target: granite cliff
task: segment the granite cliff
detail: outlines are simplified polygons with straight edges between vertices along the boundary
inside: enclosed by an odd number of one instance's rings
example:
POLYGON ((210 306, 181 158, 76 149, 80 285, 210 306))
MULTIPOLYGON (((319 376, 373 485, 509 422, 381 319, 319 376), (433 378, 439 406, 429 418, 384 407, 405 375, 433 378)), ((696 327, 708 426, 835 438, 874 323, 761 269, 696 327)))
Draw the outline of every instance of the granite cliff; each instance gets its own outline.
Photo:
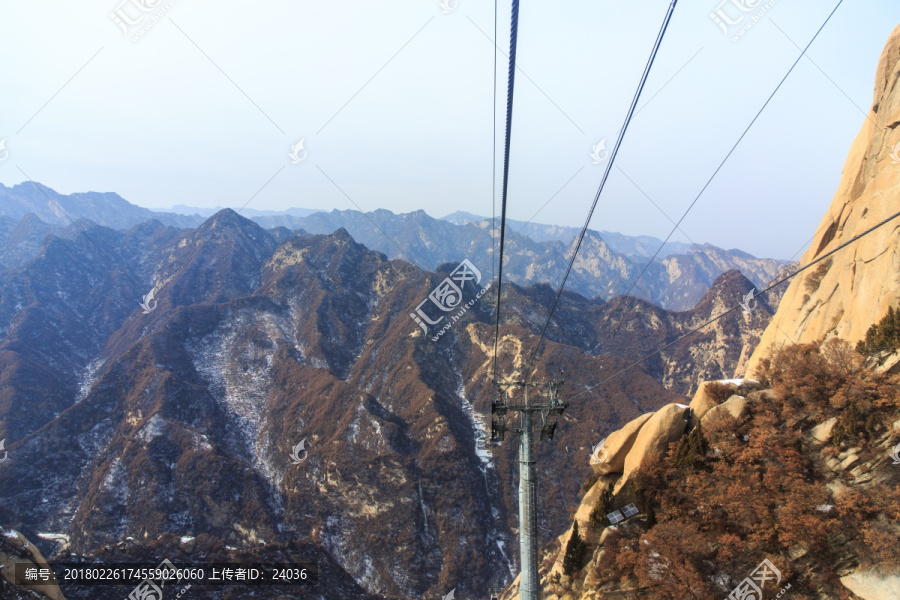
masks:
MULTIPOLYGON (((870 234, 792 280, 776 313, 748 364, 748 373, 756 373, 761 360, 783 343, 805 343, 836 337, 853 342, 861 340, 869 327, 900 302, 900 218, 870 234)), ((900 26, 892 32, 877 67, 873 104, 849 153, 838 190, 821 222, 811 245, 800 261, 803 266, 835 248, 900 210, 900 145, 900 85, 900 26)))

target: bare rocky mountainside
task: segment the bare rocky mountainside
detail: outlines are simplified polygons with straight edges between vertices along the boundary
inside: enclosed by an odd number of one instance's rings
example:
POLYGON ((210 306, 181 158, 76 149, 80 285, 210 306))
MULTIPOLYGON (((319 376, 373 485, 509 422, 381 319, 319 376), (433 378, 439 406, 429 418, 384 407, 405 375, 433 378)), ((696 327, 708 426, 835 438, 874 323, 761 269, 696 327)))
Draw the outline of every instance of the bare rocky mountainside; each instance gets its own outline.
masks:
MULTIPOLYGON (((900 532, 900 399, 900 281, 897 266, 900 255, 900 222, 897 218, 793 278, 747 367, 754 379, 702 383, 688 406, 676 402, 642 415, 607 437, 595 454, 594 470, 567 531, 544 548, 540 572, 544 598, 555 600, 726 598, 772 598, 864 600, 900 599, 900 558, 895 551, 900 532)), ((900 211, 900 164, 889 156, 900 148, 900 26, 889 39, 878 66, 873 107, 850 151, 839 189, 801 266, 807 265, 900 211)), ((502 594, 508 600, 518 595, 515 583, 502 594)))
MULTIPOLYGON (((457 264, 430 273, 360 245, 344 229, 328 235, 295 235, 283 228, 268 229, 225 209, 193 229, 177 229, 152 220, 121 232, 83 219, 46 237, 34 258, 0 273, 0 435, 9 458, 0 464, 0 524, 12 533, 0 551, 30 561, 23 538, 48 559, 202 563, 211 560, 317 560, 330 586, 288 597, 415 597, 443 595, 455 588, 459 597, 473 597, 513 579, 516 569, 515 448, 486 446, 485 421, 489 412, 494 293, 487 267, 463 289, 466 300, 483 296, 442 335, 435 326, 425 333, 410 316, 457 264)), ((584 392, 566 413, 553 441, 541 442, 540 487, 545 503, 538 522, 547 542, 568 523, 568 514, 589 471, 587 460, 593 444, 642 413, 685 398, 701 379, 734 376, 774 310, 762 301, 752 313, 738 312, 632 369, 624 368, 744 298, 754 285, 735 270, 720 275, 693 310, 675 313, 630 296, 607 301, 566 292, 538 357, 538 376, 561 374, 568 394, 584 392)), ((555 292, 548 285, 504 288, 500 364, 501 372, 521 375, 524 357, 533 350, 555 292)), ((66 598, 122 598, 121 588, 68 589, 66 598)), ((255 588, 211 595, 216 598, 271 597, 255 588)))

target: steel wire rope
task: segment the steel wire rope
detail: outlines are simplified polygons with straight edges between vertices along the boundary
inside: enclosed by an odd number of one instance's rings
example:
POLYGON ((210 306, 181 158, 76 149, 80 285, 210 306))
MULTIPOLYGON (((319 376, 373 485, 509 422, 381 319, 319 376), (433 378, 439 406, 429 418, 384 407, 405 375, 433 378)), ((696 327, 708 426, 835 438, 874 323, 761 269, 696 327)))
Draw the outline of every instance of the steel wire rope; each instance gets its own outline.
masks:
POLYGON ((526 364, 525 378, 527 382, 538 353, 563 291, 569 275, 571 271, 597 205, 610 173, 623 140, 634 114, 653 65, 658 54, 663 39, 670 23, 677 1, 672 0, 662 24, 645 68, 621 129, 607 165, 584 224, 575 244, 572 255, 543 328, 539 340, 526 364))
POLYGON ((493 137, 492 148, 492 209, 491 232, 491 265, 492 269, 491 280, 495 278, 494 256, 496 256, 496 244, 494 240, 496 229, 496 173, 497 151, 497 54, 498 47, 496 42, 498 26, 498 0, 494 0, 494 32, 493 55, 493 101, 492 105, 493 121, 493 126, 492 133, 493 137))
MULTIPOLYGON (((630 364, 609 377, 573 396, 570 401, 575 399, 642 363, 659 354, 675 344, 729 314, 742 307, 744 303, 738 303, 737 305, 723 312, 654 351, 654 352, 630 364)), ((803 267, 773 283, 760 292, 754 295, 753 299, 766 294, 774 288, 792 279, 804 271, 828 258, 848 246, 900 216, 900 210, 892 215, 821 256, 815 259, 803 267)))
MULTIPOLYGON (((501 218, 499 248, 498 276, 493 367, 493 380, 497 381, 497 367, 498 355, 501 299, 505 234, 507 207, 509 165, 515 77, 519 6, 519 0, 512 0, 508 81, 505 139, 501 202, 501 218)), ((496 55, 496 36, 495 38, 495 57, 496 55)))
POLYGON ((840 0, 792 65, 775 89, 770 95, 756 115, 721 162, 712 175, 680 218, 648 262, 643 268, 628 290, 624 295, 629 296, 637 284, 679 227, 688 214, 708 188, 750 130, 799 63, 841 5, 844 0, 840 0))

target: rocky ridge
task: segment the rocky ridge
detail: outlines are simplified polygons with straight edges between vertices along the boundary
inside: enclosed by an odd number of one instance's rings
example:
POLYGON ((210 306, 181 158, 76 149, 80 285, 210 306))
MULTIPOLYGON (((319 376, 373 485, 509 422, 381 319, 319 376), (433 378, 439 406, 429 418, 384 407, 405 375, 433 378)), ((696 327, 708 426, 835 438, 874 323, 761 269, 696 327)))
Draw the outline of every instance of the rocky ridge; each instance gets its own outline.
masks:
MULTIPOLYGON (((726 250, 709 245, 664 244, 662 252, 632 289, 632 284, 663 241, 653 238, 589 230, 566 288, 588 297, 611 298, 628 292, 669 310, 690 310, 723 272, 739 269, 757 288, 768 283, 783 265, 782 261, 757 258, 738 250, 726 250)), ((281 240, 292 235, 329 234, 344 228, 359 242, 392 258, 407 260, 426 270, 467 258, 476 264, 489 265, 494 261, 498 232, 491 233, 490 221, 479 217, 434 219, 422 211, 399 215, 383 209, 368 213, 350 210, 325 212, 296 210, 291 214, 273 214, 248 209, 242 212, 281 240)), ((63 195, 41 184, 24 183, 8 188, 0 186, 0 269, 18 267, 38 255, 42 239, 50 232, 66 236, 79 219, 122 231, 152 220, 166 225, 182 228, 197 227, 204 221, 200 216, 151 211, 134 205, 115 194, 90 193, 63 195)), ((572 228, 510 221, 507 234, 510 261, 506 266, 507 280, 523 285, 555 283, 564 269, 575 237, 572 228)))

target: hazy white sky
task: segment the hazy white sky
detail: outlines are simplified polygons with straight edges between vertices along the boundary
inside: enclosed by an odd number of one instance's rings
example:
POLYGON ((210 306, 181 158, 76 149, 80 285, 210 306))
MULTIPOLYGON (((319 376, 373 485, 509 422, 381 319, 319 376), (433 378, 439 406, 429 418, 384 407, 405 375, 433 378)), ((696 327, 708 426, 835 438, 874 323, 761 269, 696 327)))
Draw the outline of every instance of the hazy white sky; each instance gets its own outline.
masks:
MULTIPOLYGON (((113 0, 96 2, 0 0, 0 37, 4 45, 0 75, 0 139, 5 139, 9 157, 0 166, 0 182, 10 186, 29 177, 61 192, 114 191, 138 205, 161 209, 177 204, 275 209, 297 207, 408 211, 423 209, 436 218, 458 210, 491 215, 493 54, 494 3, 458 0, 446 14, 437 0, 356 1, 113 0), (307 156, 294 165, 288 152, 302 138, 307 156), (127 35, 109 15, 118 9, 120 17, 134 22, 127 35)), ((735 43, 709 17, 722 0, 681 0, 643 98, 647 105, 633 122, 591 228, 664 237, 682 214, 790 66, 804 46, 837 2, 818 0, 767 0, 773 7, 735 43)), ((810 239, 835 190, 847 151, 871 103, 875 66, 887 36, 900 19, 900 3, 883 0, 851 0, 844 3, 809 52, 799 66, 681 227, 692 240, 788 259, 810 239)), ((611 149, 669 0, 571 0, 567 2, 522 0, 509 201, 509 217, 527 221, 569 182, 535 219, 539 222, 581 226, 606 162, 594 165, 590 148, 604 138, 611 149)), ((507 59, 498 55, 498 144, 502 139, 507 59)), ((508 47, 509 4, 500 2, 500 47, 508 47)), ((721 9, 732 18, 743 14, 728 0, 721 9)))

